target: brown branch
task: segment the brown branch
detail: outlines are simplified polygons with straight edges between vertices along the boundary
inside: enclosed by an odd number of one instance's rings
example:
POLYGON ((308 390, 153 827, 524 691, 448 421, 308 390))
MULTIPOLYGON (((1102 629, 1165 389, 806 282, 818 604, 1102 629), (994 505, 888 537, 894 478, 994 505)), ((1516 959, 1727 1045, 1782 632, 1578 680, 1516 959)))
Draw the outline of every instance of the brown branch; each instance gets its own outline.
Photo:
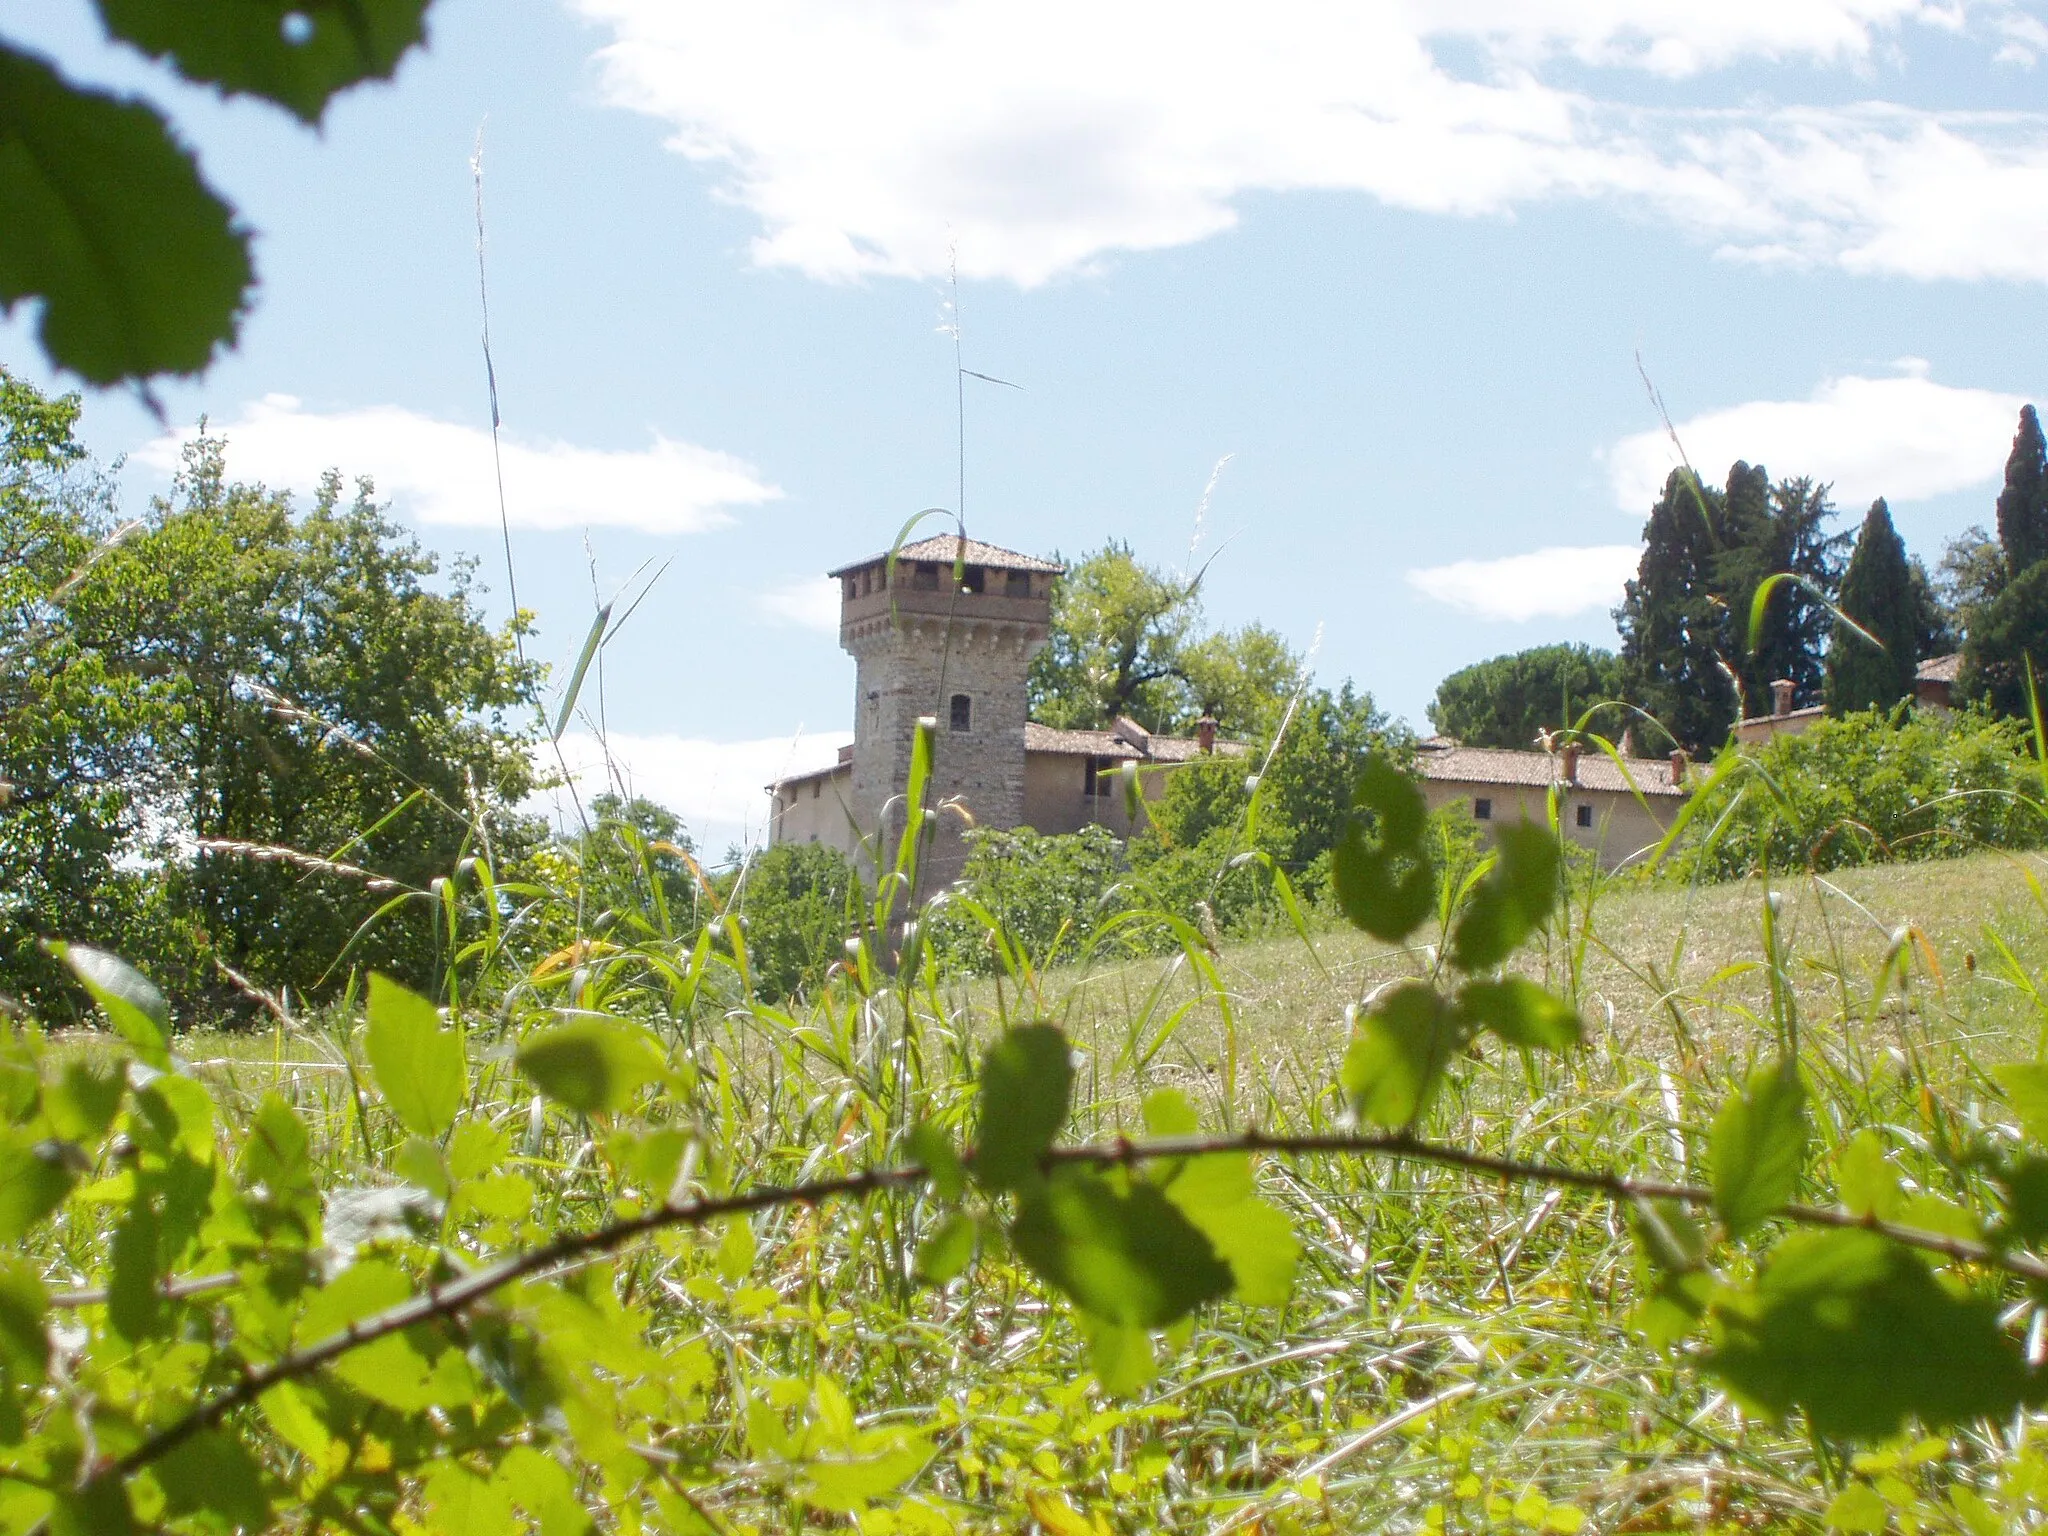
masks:
MULTIPOLYGON (((243 1375, 242 1379, 95 1470, 93 1478, 131 1475, 281 1383, 307 1376, 354 1349, 427 1322, 454 1317, 512 1281, 612 1251, 659 1229, 702 1225, 717 1219, 796 1204, 813 1206, 834 1198, 860 1199, 925 1182, 927 1169, 913 1164, 787 1186, 760 1186, 741 1194, 660 1205, 638 1216, 554 1241, 442 1284, 243 1375)), ((1714 1193, 1703 1186, 1634 1179, 1606 1172, 1499 1157, 1417 1139, 1406 1133, 1274 1136, 1255 1130, 1233 1136, 1172 1138, 1053 1148, 1043 1155, 1042 1166, 1132 1166, 1161 1160, 1231 1154, 1376 1156, 1452 1168, 1505 1181, 1580 1188, 1619 1202, 1660 1199, 1711 1207, 1714 1193)), ((1789 1204, 1775 1214, 1801 1225, 1874 1231, 1909 1247, 2048 1283, 2048 1263, 2030 1254, 2003 1252, 1988 1245, 1836 1210, 1789 1204)), ((200 1277, 203 1290, 227 1277, 200 1277)))

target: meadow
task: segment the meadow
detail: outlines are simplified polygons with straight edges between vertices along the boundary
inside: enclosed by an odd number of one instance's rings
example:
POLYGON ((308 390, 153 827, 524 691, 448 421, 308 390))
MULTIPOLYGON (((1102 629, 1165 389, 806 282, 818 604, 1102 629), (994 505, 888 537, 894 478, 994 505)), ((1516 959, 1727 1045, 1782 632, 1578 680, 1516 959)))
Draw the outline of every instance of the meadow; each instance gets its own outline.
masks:
MULTIPOLYGON (((352 1368, 347 1358, 232 1406, 247 1498, 210 1529, 1144 1531, 2018 1529, 2039 1515, 2041 1430, 2031 1415, 1878 1435, 1825 1435, 1795 1412, 1781 1423, 1699 1370, 1700 1346, 1645 1314, 1656 1272, 1625 1201, 1396 1155, 1261 1156, 1257 1190, 1284 1214, 1300 1257, 1276 1305, 1236 1299, 1193 1310, 1165 1329, 1157 1369, 1111 1392, 1093 1324, 1000 1235, 997 1192, 980 1201, 935 1182, 760 1207, 569 1254, 452 1317, 411 1330, 411 1353, 352 1368), (502 1335, 530 1328, 530 1380, 502 1335)), ((1169 958, 951 979, 933 968, 863 985, 856 969, 807 1006, 749 1001, 738 947, 680 953, 658 939, 525 958, 488 986, 471 983, 461 1101, 438 1121, 394 1092, 360 1006, 297 1014, 277 999, 264 1034, 187 1035, 174 1043, 209 1092, 243 1187, 282 1106, 305 1128, 295 1181, 318 1194, 304 1246, 330 1292, 359 1277, 356 1313, 504 1258, 693 1199, 935 1160, 927 1128, 964 1126, 986 1052, 1008 1029, 1060 1024, 1075 1051, 1070 1142, 1255 1127, 1277 1138, 1341 1134, 1353 1123, 1338 1081, 1356 1027, 1402 979, 1428 973, 1444 941, 1440 927, 1392 945, 1342 925, 1169 958), (539 1029, 636 1019, 662 1055, 621 1096, 567 1083, 518 1048, 539 1029)), ((1981 1240, 1996 1200, 1972 1141, 2017 1142, 1991 1072, 2033 1058, 2048 1012, 2033 989, 2048 930, 2037 859, 2024 854, 1685 888, 1579 876, 1568 908, 1514 962, 1586 1021, 1583 1044, 1535 1052, 1476 1036, 1414 1129, 1484 1160, 1609 1171, 1684 1186, 1707 1177, 1709 1125, 1748 1069, 1778 1050, 1791 1008, 1805 1069, 1814 1141, 1799 1192, 1826 1206, 1852 1162, 1870 1177, 1858 1132, 1879 1138, 1904 1224, 1981 1240)), ((256 1329, 257 1276, 279 1289, 275 1234, 234 1277, 181 1297, 176 1279, 155 1325, 110 1323, 85 1353, 118 1357, 138 1427, 200 1399, 193 1340, 256 1329), (124 1355, 183 1359, 175 1386, 124 1355)), ((78 1319, 118 1310, 96 1298, 132 1192, 101 1178, 33 1239, 45 1263, 75 1282, 54 1304, 78 1319)), ((129 1482, 133 1518, 172 1520, 211 1508, 176 1477, 142 1469, 129 1482)), ((10 1529, 64 1509, 0 1481, 10 1529)), ((509 970, 514 937, 479 935, 470 962, 509 970)), ((105 1037, 65 1036, 51 1059, 91 1062, 105 1037)), ((2005 1294, 2008 1327, 2026 1327, 2023 1296, 2005 1294)), ((1726 1259, 1739 1282, 1754 1269, 1742 1252, 1726 1259)))

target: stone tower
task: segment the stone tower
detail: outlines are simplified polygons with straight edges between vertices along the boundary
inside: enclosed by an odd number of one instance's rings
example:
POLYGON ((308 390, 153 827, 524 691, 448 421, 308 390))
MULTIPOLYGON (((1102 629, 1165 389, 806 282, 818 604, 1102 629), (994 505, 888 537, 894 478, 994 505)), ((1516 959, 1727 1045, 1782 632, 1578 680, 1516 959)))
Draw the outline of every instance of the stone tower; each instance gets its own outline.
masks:
MULTIPOLYGON (((917 719, 937 720, 930 806, 953 802, 978 824, 1012 827, 1023 822, 1028 667, 1049 638, 1051 586, 1064 569, 1054 563, 948 533, 902 546, 893 561, 880 554, 829 573, 842 583, 840 643, 857 661, 850 804, 861 828, 883 833, 878 858, 888 868, 904 824, 903 802, 917 719)), ((919 885, 929 891, 957 876, 965 856, 963 816, 941 809, 936 833, 925 852, 919 885)))

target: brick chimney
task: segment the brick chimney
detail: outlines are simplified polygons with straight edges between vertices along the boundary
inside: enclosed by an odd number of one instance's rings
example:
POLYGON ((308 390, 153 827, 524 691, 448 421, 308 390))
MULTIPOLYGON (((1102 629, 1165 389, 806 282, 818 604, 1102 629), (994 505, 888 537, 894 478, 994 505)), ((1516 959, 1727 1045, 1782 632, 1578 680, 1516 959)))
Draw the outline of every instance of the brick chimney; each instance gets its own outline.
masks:
POLYGON ((1578 771, 1581 748, 1577 742, 1565 745, 1562 751, 1562 776, 1566 783, 1575 785, 1578 781, 1578 771))
POLYGON ((1771 682, 1772 704, 1773 716, 1780 717, 1788 715, 1791 711, 1795 687, 1793 680, 1787 679, 1779 679, 1771 682))
POLYGON ((1670 754, 1670 763, 1671 783, 1675 788, 1683 784, 1687 768, 1687 754, 1681 749, 1674 749, 1670 754))
POLYGON ((1196 737, 1199 750, 1206 755, 1214 753, 1218 723, 1212 716, 1205 713, 1196 723, 1196 737))

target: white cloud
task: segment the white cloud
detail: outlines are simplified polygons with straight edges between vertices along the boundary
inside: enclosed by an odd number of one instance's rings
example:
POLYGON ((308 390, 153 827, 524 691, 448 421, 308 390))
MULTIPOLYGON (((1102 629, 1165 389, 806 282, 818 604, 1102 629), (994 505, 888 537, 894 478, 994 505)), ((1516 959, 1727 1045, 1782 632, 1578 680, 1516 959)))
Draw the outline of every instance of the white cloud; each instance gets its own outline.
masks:
MULTIPOLYGON (((1833 484, 1836 504, 1854 512, 1881 495, 1894 503, 1911 502, 1993 482, 2001 475, 2025 396, 1934 384, 1918 359, 1904 359, 1901 376, 1885 378, 1850 376, 1827 380, 1805 401, 1755 401, 1701 414, 1676 426, 1688 460, 1704 479, 1717 484, 1736 459, 1762 464, 1778 476, 1804 475, 1833 484)), ((1615 503, 1631 513, 1646 514, 1678 459, 1668 436, 1660 429, 1625 437, 1605 453, 1615 503)))
MULTIPOLYGON (((850 730, 721 742, 670 734, 609 734, 610 761, 595 735, 573 730, 563 736, 561 747, 584 801, 623 785, 627 793, 651 799, 681 816, 700 853, 717 859, 731 843, 763 839, 770 806, 764 787, 778 778, 831 764, 841 746, 852 741, 850 730)), ((537 795, 534 805, 562 825, 573 825, 574 813, 567 796, 559 790, 537 795)), ((536 759, 543 774, 558 773, 552 752, 542 749, 536 759)))
MULTIPOLYGON (((311 411, 290 395, 271 394, 249 405, 234 421, 210 423, 209 430, 227 441, 227 461, 233 476, 308 493, 326 469, 338 466, 348 478, 368 474, 399 511, 422 523, 496 527, 500 517, 489 432, 389 405, 330 412, 311 411)), ((663 536, 698 532, 731 522, 729 508, 759 505, 782 495, 747 463, 724 453, 656 435, 650 448, 635 450, 604 450, 501 432, 506 514, 513 526, 545 530, 620 525, 663 536)), ((136 453, 138 461, 168 473, 197 429, 185 429, 161 436, 136 453)))
POLYGON ((755 600, 758 611, 771 622, 836 634, 839 628, 841 593, 840 585, 828 577, 797 578, 758 594, 755 600))
POLYGON ((1642 552, 1637 544, 1583 547, 1550 547, 1523 554, 1482 561, 1471 560, 1406 572, 1407 583, 1426 596, 1482 619, 1520 621, 1541 617, 1557 619, 1615 605, 1621 597, 1624 582, 1635 573, 1642 552))
POLYGON ((1107 253, 1172 247, 1231 228, 1241 194, 1312 189, 1360 192, 1399 207, 1446 214, 1501 215, 1538 199, 1604 199, 1670 219, 1734 257, 1931 277, 2042 280, 2048 237, 2048 113, 1941 113, 1874 102, 1850 107, 1757 106, 1746 78, 1718 106, 1641 104, 1605 99, 1545 78, 1554 57, 1673 78, 1746 60, 1801 59, 1864 71, 1917 27, 1955 30, 1984 6, 1894 0, 1274 0, 1251 7, 1238 0, 762 0, 726 7, 677 6, 670 0, 573 0, 612 35, 598 57, 606 99, 666 123, 675 151, 723 171, 725 192, 760 219, 756 259, 828 279, 944 273, 955 243, 962 273, 1032 284, 1097 264, 1107 253), (1460 74, 1438 56, 1448 43, 1476 45, 1478 65, 1460 74))

